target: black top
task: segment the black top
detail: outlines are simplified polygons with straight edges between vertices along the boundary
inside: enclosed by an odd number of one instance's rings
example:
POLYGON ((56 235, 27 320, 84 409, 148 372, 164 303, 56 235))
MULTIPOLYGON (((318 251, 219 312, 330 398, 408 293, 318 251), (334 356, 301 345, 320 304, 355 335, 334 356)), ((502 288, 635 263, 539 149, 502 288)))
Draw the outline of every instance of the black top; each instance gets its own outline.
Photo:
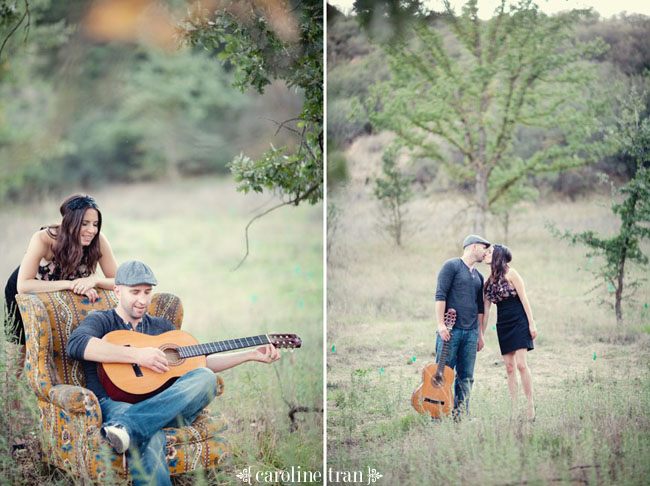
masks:
POLYGON ((478 328, 478 314, 484 314, 483 287, 483 277, 475 267, 472 271, 460 258, 454 258, 446 261, 439 272, 435 297, 436 301, 446 301, 446 310, 453 307, 457 313, 455 327, 466 330, 478 328))
MULTIPOLYGON (((133 330, 131 323, 125 323, 114 309, 91 312, 71 334, 66 347, 66 351, 71 358, 82 361, 86 379, 86 387, 95 393, 98 400, 109 397, 99 380, 96 362, 83 360, 83 356, 88 342, 92 337, 102 338, 105 334, 117 330, 133 330)), ((137 332, 154 336, 176 329, 172 323, 166 319, 145 314, 142 320, 137 326, 137 332)))

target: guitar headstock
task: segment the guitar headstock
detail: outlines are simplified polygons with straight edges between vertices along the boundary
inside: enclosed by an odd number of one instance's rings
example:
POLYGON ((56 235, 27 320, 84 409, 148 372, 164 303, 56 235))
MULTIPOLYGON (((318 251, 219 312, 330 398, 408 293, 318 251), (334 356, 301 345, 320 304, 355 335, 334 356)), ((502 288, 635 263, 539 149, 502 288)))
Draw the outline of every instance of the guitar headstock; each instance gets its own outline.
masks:
POLYGON ((456 309, 450 308, 446 311, 444 318, 444 323, 448 330, 451 330, 455 324, 456 320, 456 316, 457 314, 455 310, 456 309))
POLYGON ((268 337, 271 344, 277 348, 288 348, 286 349, 300 348, 302 344, 301 338, 295 334, 268 334, 268 337))

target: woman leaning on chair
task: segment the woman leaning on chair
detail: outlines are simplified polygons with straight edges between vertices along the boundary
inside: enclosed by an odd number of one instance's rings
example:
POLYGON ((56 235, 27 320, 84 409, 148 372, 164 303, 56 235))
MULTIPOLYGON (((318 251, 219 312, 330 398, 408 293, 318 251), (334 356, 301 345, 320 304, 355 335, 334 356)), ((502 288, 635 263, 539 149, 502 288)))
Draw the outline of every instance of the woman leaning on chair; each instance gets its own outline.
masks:
POLYGON ((8 311, 7 324, 12 330, 9 340, 21 346, 22 363, 24 359, 25 334, 21 317, 16 305, 15 295, 19 293, 42 292, 62 290, 71 290, 75 293, 85 295, 93 302, 97 297, 96 288, 112 289, 117 265, 111 246, 105 236, 101 233, 102 215, 94 199, 87 195, 75 194, 64 200, 60 207, 62 218, 61 224, 44 227, 33 235, 20 265, 10 276, 5 289, 5 295, 8 311), (96 272, 98 263, 104 276, 100 277, 96 272))

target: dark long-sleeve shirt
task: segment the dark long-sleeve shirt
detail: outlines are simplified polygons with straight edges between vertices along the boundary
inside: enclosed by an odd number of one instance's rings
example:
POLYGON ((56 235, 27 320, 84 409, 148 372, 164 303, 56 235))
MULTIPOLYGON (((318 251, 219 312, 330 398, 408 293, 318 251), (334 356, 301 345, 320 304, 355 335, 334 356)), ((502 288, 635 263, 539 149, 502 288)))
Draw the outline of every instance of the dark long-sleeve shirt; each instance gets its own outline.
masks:
MULTIPOLYGON (((107 333, 117 330, 133 330, 132 324, 124 322, 114 309, 92 312, 83 321, 71 334, 66 347, 66 351, 71 358, 81 361, 86 377, 86 387, 95 393, 99 400, 108 397, 99 379, 96 362, 84 360, 85 348, 92 337, 102 338, 107 333)), ((166 319, 145 314, 142 320, 137 326, 137 331, 149 335, 158 335, 175 329, 174 325, 166 319)))
POLYGON ((446 301, 446 310, 453 307, 457 313, 455 327, 462 329, 478 329, 478 314, 484 314, 483 287, 483 277, 475 267, 471 272, 461 258, 454 258, 446 261, 439 272, 435 297, 435 301, 446 301))

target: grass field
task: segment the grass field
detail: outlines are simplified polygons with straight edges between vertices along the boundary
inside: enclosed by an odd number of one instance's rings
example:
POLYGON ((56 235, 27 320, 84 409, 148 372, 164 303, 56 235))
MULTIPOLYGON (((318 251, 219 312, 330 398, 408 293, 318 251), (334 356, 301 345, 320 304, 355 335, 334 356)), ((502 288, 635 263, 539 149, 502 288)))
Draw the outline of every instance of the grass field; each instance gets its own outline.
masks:
MULTIPOLYGON (((155 291, 172 292, 182 298, 185 313, 183 329, 189 331, 200 341, 213 341, 270 332, 287 332, 299 334, 304 342, 301 350, 286 354, 272 367, 250 362, 221 374, 226 386, 224 394, 213 402, 213 407, 225 414, 229 422, 229 455, 218 472, 209 476, 209 484, 238 484, 236 474, 247 466, 255 470, 289 470, 292 466, 314 471, 322 469, 323 447, 323 423, 321 411, 323 400, 323 271, 322 206, 286 207, 271 213, 252 225, 250 233, 251 249, 249 258, 240 269, 232 271, 245 253, 244 228, 249 219, 261 209, 278 203, 276 198, 238 193, 229 178, 204 178, 167 183, 115 186, 91 192, 100 205, 104 219, 103 231, 111 242, 117 260, 141 259, 152 267, 160 283, 155 291), (294 430, 288 415, 291 406, 305 406, 311 411, 297 414, 294 430)), ((26 207, 2 208, 0 222, 5 229, 5 236, 0 243, 0 275, 8 276, 19 262, 31 235, 43 224, 60 221, 58 205, 66 194, 26 207)), ((8 375, 10 390, 25 403, 25 423, 20 430, 10 429, 7 413, 3 415, 0 445, 0 478, 14 484, 75 484, 75 480, 54 472, 40 469, 40 460, 33 456, 22 469, 16 468, 9 451, 12 437, 37 429, 35 405, 30 391, 23 389, 8 375)), ((182 484, 205 484, 202 480, 181 477, 175 481, 182 484)), ((10 396, 5 395, 2 405, 6 409, 10 396)))
MULTIPOLYGON (((544 224, 553 220, 560 228, 576 230, 591 228, 605 235, 614 233, 618 223, 609 210, 609 199, 601 195, 573 202, 549 201, 525 205, 513 215, 507 243, 513 254, 512 266, 522 274, 539 331, 534 350, 528 354, 537 406, 537 421, 530 425, 525 419, 523 392, 511 419, 505 368, 499 351, 495 328, 496 312, 491 312, 486 347, 477 356, 470 410, 476 421, 433 423, 411 409, 410 396, 422 380, 422 367, 435 360, 434 297, 438 270, 446 259, 460 255, 462 238, 471 231, 471 216, 462 210, 467 204, 462 195, 430 188, 408 205, 411 224, 405 247, 396 249, 377 227, 377 204, 364 174, 372 176, 382 151, 367 148, 382 141, 374 140, 348 150, 351 181, 328 199, 342 209, 328 259, 327 306, 327 420, 328 469, 363 473, 366 481, 373 468, 383 476, 375 484, 521 485, 572 484, 605 485, 643 485, 650 476, 650 378, 650 286, 647 281, 624 306, 625 325, 617 328, 614 312, 597 301, 611 297, 606 286, 590 291, 596 282, 588 267, 595 268, 600 262, 587 260, 584 249, 553 239, 544 224)), ((504 243, 503 227, 490 218, 485 236, 492 241, 504 243)), ((648 270, 630 268, 631 276, 643 277, 648 270)), ((489 267, 479 263, 479 270, 487 277, 489 267)), ((642 249, 650 255, 648 242, 642 249)))

